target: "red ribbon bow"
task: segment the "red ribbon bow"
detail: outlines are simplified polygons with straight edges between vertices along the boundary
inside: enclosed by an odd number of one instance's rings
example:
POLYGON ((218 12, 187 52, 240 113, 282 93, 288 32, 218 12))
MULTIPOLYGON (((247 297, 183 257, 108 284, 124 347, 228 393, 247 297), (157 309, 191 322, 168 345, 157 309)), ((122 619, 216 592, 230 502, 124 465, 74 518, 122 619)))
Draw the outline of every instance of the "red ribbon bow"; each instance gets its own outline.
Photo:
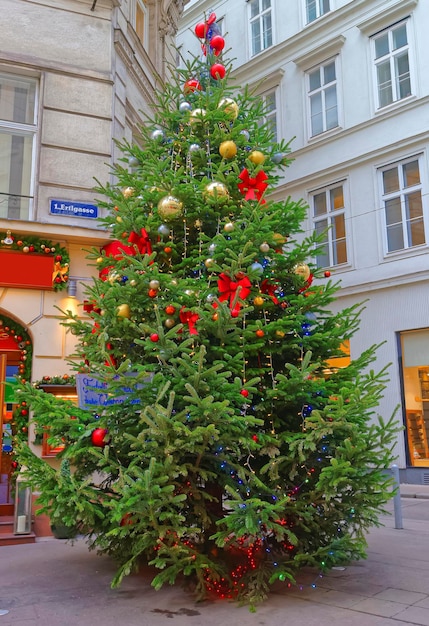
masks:
POLYGON ((139 253, 143 255, 146 254, 150 255, 152 252, 152 248, 150 239, 148 234, 145 228, 141 228, 141 235, 133 231, 129 236, 128 241, 130 243, 138 249, 139 253))
POLYGON ((305 282, 303 287, 298 290, 298 293, 304 293, 311 285, 313 281, 314 275, 310 273, 310 274, 308 278, 305 282))
POLYGON ((181 323, 188 325, 188 328, 191 335, 198 335, 198 332, 195 327, 196 322, 199 318, 198 314, 189 310, 185 310, 185 306, 181 308, 179 315, 181 323))
POLYGON ((251 177, 247 168, 244 168, 240 174, 239 177, 242 182, 237 185, 240 191, 245 197, 245 201, 253 200, 257 200, 258 202, 265 203, 262 197, 269 184, 265 182, 268 178, 268 177, 263 170, 260 170, 255 177, 251 177))
POLYGON ((273 284, 270 284, 268 280, 264 279, 261 284, 261 292, 270 296, 274 304, 279 304, 279 299, 275 296, 275 292, 278 286, 273 284))
POLYGON ((219 300, 224 301, 229 299, 230 309, 239 310, 240 306, 239 302, 234 302, 237 297, 243 300, 250 294, 251 283, 247 275, 234 282, 228 275, 221 273, 218 279, 218 288, 220 293, 219 300))

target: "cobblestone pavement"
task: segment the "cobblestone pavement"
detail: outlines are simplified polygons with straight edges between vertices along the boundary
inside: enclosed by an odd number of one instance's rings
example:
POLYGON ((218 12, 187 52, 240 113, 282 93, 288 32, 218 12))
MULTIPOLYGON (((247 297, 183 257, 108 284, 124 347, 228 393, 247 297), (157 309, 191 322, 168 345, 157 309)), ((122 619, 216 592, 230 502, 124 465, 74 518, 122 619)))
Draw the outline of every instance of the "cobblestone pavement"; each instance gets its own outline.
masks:
MULTIPOLYGON (((74 544, 54 539, 42 540, 30 545, 0 547, 0 626, 176 626, 330 626, 399 626, 407 624, 429 626, 429 496, 429 488, 416 498, 414 492, 402 493, 402 504, 403 529, 395 528, 395 515, 384 516, 381 520, 385 526, 371 530, 368 536, 368 559, 332 571, 321 578, 316 578, 316 588, 310 586, 314 579, 302 579, 302 590, 279 585, 266 602, 253 614, 245 607, 239 607, 226 601, 195 603, 194 599, 179 586, 167 587, 157 592, 151 587, 148 571, 126 578, 119 589, 110 589, 110 582, 116 569, 111 560, 88 551, 84 542, 79 540, 74 544)), ((393 513, 393 502, 389 506, 393 513)))

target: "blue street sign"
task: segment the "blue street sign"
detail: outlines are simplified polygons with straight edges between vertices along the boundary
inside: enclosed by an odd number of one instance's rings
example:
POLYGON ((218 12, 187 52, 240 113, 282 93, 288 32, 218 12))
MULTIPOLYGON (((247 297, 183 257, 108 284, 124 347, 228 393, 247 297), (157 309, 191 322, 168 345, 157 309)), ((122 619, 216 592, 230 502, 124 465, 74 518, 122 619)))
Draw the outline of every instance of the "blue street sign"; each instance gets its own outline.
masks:
POLYGON ((50 199, 50 213, 54 215, 61 215, 73 217, 90 218, 98 218, 98 209, 97 205, 77 202, 54 199, 50 199))

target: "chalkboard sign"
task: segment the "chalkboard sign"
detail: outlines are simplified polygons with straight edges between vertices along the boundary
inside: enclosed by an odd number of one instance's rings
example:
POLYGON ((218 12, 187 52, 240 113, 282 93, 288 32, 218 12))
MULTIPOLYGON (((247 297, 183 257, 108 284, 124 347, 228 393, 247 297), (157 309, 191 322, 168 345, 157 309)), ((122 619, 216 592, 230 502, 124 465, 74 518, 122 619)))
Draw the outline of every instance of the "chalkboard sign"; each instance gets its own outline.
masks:
MULTIPOLYGON (((114 405, 121 404, 127 400, 129 395, 133 390, 131 387, 123 386, 119 395, 113 395, 111 391, 108 391, 108 386, 107 382, 102 381, 98 378, 90 374, 76 374, 76 386, 78 398, 78 405, 80 408, 87 409, 101 407, 108 407, 114 405)), ((142 388, 143 384, 147 384, 153 379, 152 375, 143 380, 145 382, 139 382, 136 388, 142 388)), ((139 404, 139 398, 133 398, 130 404, 139 404)))

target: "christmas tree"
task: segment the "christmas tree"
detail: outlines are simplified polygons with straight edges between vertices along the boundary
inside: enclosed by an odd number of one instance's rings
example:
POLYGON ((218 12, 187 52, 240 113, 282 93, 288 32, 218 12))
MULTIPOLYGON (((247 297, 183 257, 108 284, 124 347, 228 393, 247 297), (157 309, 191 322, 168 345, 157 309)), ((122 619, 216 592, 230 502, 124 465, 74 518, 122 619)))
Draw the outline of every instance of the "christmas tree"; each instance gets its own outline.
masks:
POLYGON ((111 231, 111 242, 100 251, 91 251, 89 257, 100 275, 86 290, 85 317, 65 313, 63 322, 78 339, 74 365, 78 378, 100 392, 77 407, 25 384, 20 396, 31 407, 37 428, 46 428, 52 445, 61 444, 59 471, 37 456, 22 442, 19 457, 28 478, 40 493, 39 502, 55 523, 60 521, 88 536, 91 547, 118 560, 119 566, 113 585, 144 563, 154 566, 154 587, 184 579, 193 583, 200 598, 212 593, 254 604, 266 597, 271 585, 279 581, 294 584, 302 567, 314 568, 316 575, 339 563, 365 556, 365 530, 378 523, 378 515, 390 496, 391 483, 384 470, 391 463, 395 426, 393 417, 385 424, 375 411, 386 381, 386 370, 376 373, 370 369, 376 347, 369 349, 341 369, 331 365, 358 328, 361 306, 354 306, 334 315, 330 311, 338 286, 312 263, 321 240, 300 232, 307 208, 302 201, 274 200, 270 195, 288 162, 289 144, 276 141, 261 101, 247 90, 230 87, 231 66, 221 57, 225 43, 212 14, 194 29, 202 44, 202 56, 187 63, 159 95, 153 116, 142 128, 139 143, 120 145, 123 156, 114 170, 115 183, 99 186, 108 212, 103 224, 111 231))

